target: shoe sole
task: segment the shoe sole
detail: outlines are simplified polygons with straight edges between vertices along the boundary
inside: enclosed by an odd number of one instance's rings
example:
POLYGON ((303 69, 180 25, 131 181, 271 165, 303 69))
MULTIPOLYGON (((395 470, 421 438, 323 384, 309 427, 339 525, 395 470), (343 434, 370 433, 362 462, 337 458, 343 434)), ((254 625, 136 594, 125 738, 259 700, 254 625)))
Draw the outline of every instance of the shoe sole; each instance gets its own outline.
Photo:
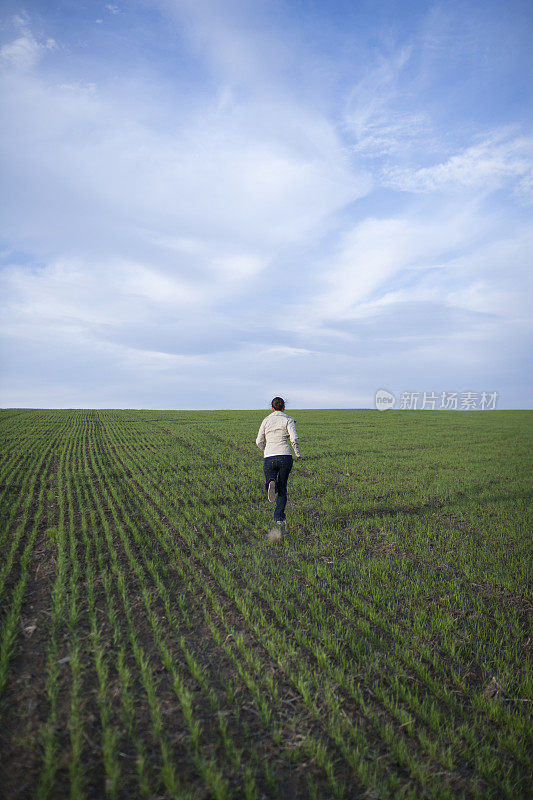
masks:
POLYGON ((275 481, 270 481, 268 487, 267 497, 269 502, 274 502, 276 499, 277 495, 275 489, 275 481))

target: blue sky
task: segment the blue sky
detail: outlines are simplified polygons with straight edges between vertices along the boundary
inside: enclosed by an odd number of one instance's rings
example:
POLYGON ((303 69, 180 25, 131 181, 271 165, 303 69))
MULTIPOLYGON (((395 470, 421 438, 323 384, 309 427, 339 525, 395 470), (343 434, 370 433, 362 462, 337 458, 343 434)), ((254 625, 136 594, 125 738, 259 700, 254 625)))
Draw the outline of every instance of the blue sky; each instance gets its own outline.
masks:
POLYGON ((497 391, 499 408, 531 408, 531 286, 533 162, 530 41, 533 15, 527 2, 389 2, 186 0, 3 4, 0 57, 4 120, 1 137, 3 186, 1 244, 1 406, 14 407, 262 408, 278 393, 293 407, 371 407, 375 391, 497 391))

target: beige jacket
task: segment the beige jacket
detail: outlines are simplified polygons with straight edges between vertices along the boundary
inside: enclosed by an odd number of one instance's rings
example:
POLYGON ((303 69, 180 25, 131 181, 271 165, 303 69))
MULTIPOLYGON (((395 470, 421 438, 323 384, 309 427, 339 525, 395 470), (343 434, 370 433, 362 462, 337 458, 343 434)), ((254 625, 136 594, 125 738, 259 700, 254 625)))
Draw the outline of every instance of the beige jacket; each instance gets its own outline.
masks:
POLYGON ((262 421, 256 440, 257 446, 264 451, 264 457, 276 455, 291 455, 291 449, 289 443, 289 438, 297 458, 301 456, 298 437, 295 426, 295 421, 282 411, 274 411, 262 421))

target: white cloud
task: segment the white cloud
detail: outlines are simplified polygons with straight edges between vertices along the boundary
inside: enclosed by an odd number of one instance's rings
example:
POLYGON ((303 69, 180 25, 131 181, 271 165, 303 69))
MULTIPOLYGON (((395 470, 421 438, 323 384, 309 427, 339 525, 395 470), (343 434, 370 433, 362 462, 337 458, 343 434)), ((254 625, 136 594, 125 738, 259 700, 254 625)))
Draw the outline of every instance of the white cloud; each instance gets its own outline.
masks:
POLYGON ((438 191, 459 191, 477 189, 484 191, 492 191, 508 183, 513 183, 516 192, 523 198, 530 194, 533 181, 533 138, 524 136, 512 136, 506 131, 496 131, 475 144, 450 157, 444 162, 428 167, 409 169, 397 166, 387 168, 384 173, 384 183, 394 188, 415 193, 426 193, 438 191))
POLYGON ((164 313, 191 313, 205 308, 213 299, 212 293, 195 283, 166 274, 146 265, 121 259, 108 260, 105 264, 78 260, 59 260, 45 267, 31 268, 17 266, 5 267, 2 272, 3 296, 8 299, 3 319, 4 331, 24 328, 29 325, 35 329, 42 327, 50 330, 83 331, 90 337, 97 338, 98 327, 111 321, 116 325, 127 324, 133 320, 139 325, 148 323, 164 313))
POLYGON ((313 351, 306 348, 296 347, 291 347, 283 345, 276 345, 267 348, 262 352, 265 354, 277 356, 277 355, 284 356, 303 356, 314 355, 313 351))
MULTIPOLYGON (((1 142, 9 186, 15 187, 4 207, 3 236, 42 265, 37 268, 12 265, 3 270, 5 309, 3 331, 14 353, 21 349, 25 363, 32 364, 31 342, 47 342, 50 359, 60 372, 71 348, 81 353, 72 366, 81 387, 81 365, 91 375, 113 374, 125 384, 141 381, 154 370, 171 383, 173 371, 191 369, 211 351, 232 352, 233 365, 229 370, 222 360, 201 362, 211 375, 234 381, 266 359, 272 372, 280 360, 298 358, 306 349, 291 346, 267 356, 261 325, 267 325, 271 281, 261 276, 284 249, 310 245, 328 230, 336 211, 369 190, 368 176, 355 174, 333 125, 322 114, 281 92, 244 97, 230 91, 222 104, 218 89, 193 106, 168 104, 161 120, 162 84, 154 101, 153 77, 137 75, 131 84, 126 76, 111 83, 79 81, 74 70, 60 80, 42 70, 37 74, 7 74, 3 80, 6 120, 1 142), (240 301, 227 312, 219 308, 240 301), (62 356, 65 340, 71 347, 62 356)), ((125 388, 116 387, 115 397, 128 396, 125 388)), ((93 397, 86 385, 82 396, 93 397)))
POLYGON ((218 271, 227 276, 229 280, 233 280, 246 281, 246 279, 259 273, 265 266, 265 262, 256 256, 242 254, 244 255, 227 256, 220 258, 214 258, 212 264, 216 271, 218 271))
MULTIPOLYGON (((78 67, 74 50, 33 33, 27 14, 15 21, 17 37, 2 50, 4 124, 0 139, 6 173, 2 233, 13 252, 12 263, 3 269, 6 354, 4 404, 176 407, 232 407, 237 389, 242 406, 265 404, 278 392, 295 406, 370 405, 376 388, 403 380, 402 390, 438 373, 470 380, 510 369, 526 329, 529 237, 487 193, 487 188, 510 187, 524 197, 530 189, 530 142, 513 131, 479 139, 466 148, 446 137, 446 156, 422 94, 416 92, 416 41, 383 57, 373 55, 339 119, 340 97, 320 95, 336 65, 309 56, 298 36, 284 30, 271 4, 207 0, 159 1, 183 59, 168 64, 163 54, 152 70, 142 59, 122 64, 114 51, 111 79, 104 53, 78 67), (52 72, 42 56, 57 46, 52 72), (375 179, 358 165, 370 163, 375 179)), ((127 26, 127 8, 112 23, 127 26)))
POLYGON ((0 49, 0 57, 4 63, 16 69, 24 71, 32 68, 38 61, 42 52, 43 48, 32 35, 28 35, 19 37, 10 43, 3 45, 0 49))
MULTIPOLYGON (((122 292, 126 295, 130 294, 137 295, 153 304, 157 304, 160 308, 169 305, 172 309, 177 310, 181 307, 188 307, 200 305, 205 298, 205 293, 201 291, 200 287, 174 277, 162 274, 155 270, 139 264, 127 265, 127 271, 122 280, 122 292)), ((116 294, 121 294, 116 289, 116 294)))
POLYGON ((409 292, 411 299, 423 299, 486 315, 491 318, 491 324, 498 325, 502 319, 514 320, 531 318, 529 297, 533 286, 530 265, 531 253, 533 249, 533 236, 529 228, 516 227, 506 232, 500 230, 489 242, 484 242, 469 252, 448 260, 444 269, 433 271, 423 275, 418 285, 409 292))
POLYGON ((27 248, 46 248, 48 242, 75 240, 78 247, 100 243, 107 249, 120 224, 122 243, 131 229, 132 241, 138 242, 141 230, 149 229, 161 237, 181 237, 217 242, 220 249, 230 239, 230 256, 245 243, 263 259, 267 250, 320 233, 334 212, 370 189, 368 177, 354 175, 332 127, 322 117, 273 102, 240 104, 230 115, 217 112, 215 103, 198 114, 181 110, 163 130, 146 122, 156 113, 149 88, 137 78, 134 103, 129 85, 115 85, 113 89, 73 83, 54 85, 36 77, 11 77, 3 82, 6 127, 3 136, 4 161, 17 166, 16 180, 21 189, 6 209, 4 236, 24 242, 27 248), (15 198, 24 196, 23 207, 15 198))
MULTIPOLYGON (((463 201, 448 205, 414 203, 403 215, 388 219, 367 219, 357 225, 341 239, 337 256, 315 273, 305 302, 293 304, 279 316, 293 336, 293 341, 317 352, 307 370, 301 357, 297 362, 303 380, 311 374, 318 375, 325 386, 384 386, 393 389, 447 387, 475 388, 483 385, 501 390, 520 380, 515 372, 526 357, 533 329, 529 300, 533 289, 530 265, 533 237, 524 225, 489 212, 482 201, 463 201)), ((508 395, 504 402, 523 404, 526 399, 508 395)))
POLYGON ((369 393, 364 393, 354 388, 352 391, 347 391, 337 390, 330 388, 316 388, 299 385, 288 385, 284 391, 284 398, 288 406, 287 411, 290 415, 290 407, 297 408, 359 407, 364 406, 370 407, 372 403, 373 399, 369 393))
POLYGON ((365 313, 365 302, 375 293, 388 286, 400 273, 440 268, 458 249, 469 250, 486 231, 489 223, 480 217, 476 204, 465 204, 460 209, 440 210, 436 216, 429 215, 418 208, 413 214, 391 218, 369 218, 357 224, 341 237, 336 253, 323 268, 317 283, 315 300, 296 312, 303 325, 330 319, 351 318, 365 313))
POLYGON ((39 39, 35 36, 30 27, 30 17, 25 11, 12 17, 11 22, 19 34, 14 40, 0 47, 0 62, 6 67, 23 72, 31 70, 37 63, 46 50, 52 50, 57 48, 57 43, 53 38, 39 39))
POLYGON ((273 15, 265 4, 257 3, 252 5, 243 0, 227 0, 223 3, 213 0, 155 0, 157 4, 168 18, 173 21, 186 36, 189 45, 200 54, 204 62, 210 65, 216 74, 216 81, 224 80, 239 87, 251 86, 255 95, 259 92, 266 94, 273 92, 277 98, 286 91, 286 81, 280 80, 283 71, 296 63, 299 54, 296 40, 285 38, 275 11, 273 15))
POLYGON ((424 139, 427 148, 431 131, 431 121, 425 109, 411 107, 402 77, 402 72, 409 63, 413 50, 412 45, 400 47, 389 56, 379 56, 377 64, 373 64, 358 82, 349 95, 344 114, 344 128, 355 140, 354 149, 356 153, 371 157, 390 156, 395 155, 398 151, 407 149, 424 139))

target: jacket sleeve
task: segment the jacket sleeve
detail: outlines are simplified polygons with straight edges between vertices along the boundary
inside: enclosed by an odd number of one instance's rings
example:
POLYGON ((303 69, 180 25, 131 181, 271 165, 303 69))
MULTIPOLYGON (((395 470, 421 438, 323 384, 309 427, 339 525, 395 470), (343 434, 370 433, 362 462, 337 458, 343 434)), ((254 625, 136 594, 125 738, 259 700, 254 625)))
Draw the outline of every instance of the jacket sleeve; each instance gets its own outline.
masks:
POLYGON ((297 457, 301 456, 299 445, 299 441, 297 433, 294 419, 290 418, 289 419, 287 426, 288 431, 290 439, 294 452, 297 457))
POLYGON ((256 444, 260 450, 265 451, 266 441, 265 431, 266 417, 262 422, 260 426, 258 434, 256 438, 256 444))

